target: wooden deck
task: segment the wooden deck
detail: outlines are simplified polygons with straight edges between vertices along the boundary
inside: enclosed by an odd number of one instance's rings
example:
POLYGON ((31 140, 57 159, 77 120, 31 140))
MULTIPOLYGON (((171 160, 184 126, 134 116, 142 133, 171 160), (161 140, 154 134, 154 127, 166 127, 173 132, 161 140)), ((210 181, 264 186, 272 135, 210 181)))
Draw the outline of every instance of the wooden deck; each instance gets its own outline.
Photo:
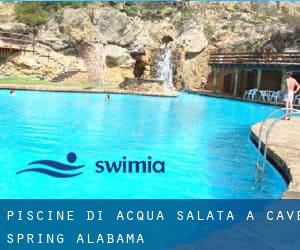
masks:
POLYGON ((267 53, 261 52, 245 52, 243 53, 219 53, 210 55, 209 63, 212 67, 219 68, 237 67, 248 68, 287 68, 291 69, 300 70, 300 52, 289 52, 279 53, 271 52, 267 53))

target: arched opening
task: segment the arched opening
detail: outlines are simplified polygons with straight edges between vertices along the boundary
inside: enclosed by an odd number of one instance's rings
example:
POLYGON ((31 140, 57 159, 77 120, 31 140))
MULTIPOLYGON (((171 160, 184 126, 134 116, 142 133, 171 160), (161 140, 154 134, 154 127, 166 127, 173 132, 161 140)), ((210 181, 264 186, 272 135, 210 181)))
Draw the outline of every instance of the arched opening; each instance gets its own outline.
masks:
POLYGON ((139 51, 141 52, 132 52, 131 55, 135 60, 134 71, 134 77, 139 79, 143 77, 144 76, 144 72, 146 68, 146 64, 145 59, 146 53, 143 51, 139 51))
POLYGON ((167 44, 175 40, 171 37, 172 36, 167 35, 163 37, 161 42, 164 44, 167 44))

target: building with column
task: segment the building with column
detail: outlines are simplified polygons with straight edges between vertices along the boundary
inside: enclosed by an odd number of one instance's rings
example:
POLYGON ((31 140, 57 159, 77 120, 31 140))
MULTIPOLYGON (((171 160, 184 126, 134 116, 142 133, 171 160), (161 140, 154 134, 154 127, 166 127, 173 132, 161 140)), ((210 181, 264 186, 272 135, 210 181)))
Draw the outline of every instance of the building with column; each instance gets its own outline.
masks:
POLYGON ((222 93, 235 96, 243 96, 244 92, 249 89, 257 88, 261 90, 272 90, 276 91, 280 90, 284 91, 286 83, 285 78, 286 72, 289 71, 293 72, 296 79, 300 81, 300 52, 280 53, 258 53, 228 53, 212 54, 210 57, 209 63, 212 68, 212 72, 209 78, 209 83, 206 87, 214 92, 222 93))

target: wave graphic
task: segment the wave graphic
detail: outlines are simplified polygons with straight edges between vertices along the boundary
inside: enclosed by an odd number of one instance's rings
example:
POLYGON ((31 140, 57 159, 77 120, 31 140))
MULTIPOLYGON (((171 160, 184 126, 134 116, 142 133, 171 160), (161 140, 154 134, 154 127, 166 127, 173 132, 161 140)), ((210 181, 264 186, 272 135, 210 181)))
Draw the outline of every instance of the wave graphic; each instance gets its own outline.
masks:
MULTIPOLYGON (((37 160, 39 161, 35 161, 28 164, 29 166, 34 165, 44 165, 44 166, 52 168, 53 169, 43 168, 29 168, 21 170, 16 173, 17 175, 20 174, 27 172, 36 172, 50 176, 58 178, 68 178, 77 176, 82 174, 82 172, 74 173, 69 173, 70 171, 77 170, 84 167, 84 165, 82 165, 74 166, 55 161, 49 160, 37 160)), ((67 156, 67 160, 69 163, 73 163, 76 161, 77 157, 75 153, 69 153, 67 156)))
POLYGON ((83 167, 84 167, 84 165, 74 166, 69 165, 61 163, 56 161, 46 160, 41 160, 39 161, 35 161, 28 164, 29 165, 36 165, 38 164, 48 166, 56 169, 61 170, 69 171, 79 169, 83 167))
POLYGON ((68 178, 77 176, 82 174, 82 172, 81 172, 74 174, 66 174, 50 170, 42 168, 28 168, 30 169, 25 169, 17 172, 17 174, 19 174, 27 172, 37 172, 48 175, 53 177, 60 178, 68 178))

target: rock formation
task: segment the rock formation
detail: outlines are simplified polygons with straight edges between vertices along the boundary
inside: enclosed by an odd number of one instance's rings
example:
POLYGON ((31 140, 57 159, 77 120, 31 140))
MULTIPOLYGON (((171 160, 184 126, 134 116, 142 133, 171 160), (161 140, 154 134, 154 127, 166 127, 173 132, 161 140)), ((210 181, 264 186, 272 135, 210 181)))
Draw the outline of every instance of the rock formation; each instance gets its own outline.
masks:
POLYGON ((246 51, 263 50, 266 46, 278 51, 295 50, 300 51, 299 3, 283 3, 279 6, 274 3, 224 3, 192 3, 183 9, 177 9, 171 3, 160 10, 156 11, 155 16, 143 14, 140 10, 133 16, 127 11, 122 10, 119 5, 100 4, 92 3, 80 8, 65 7, 55 13, 47 23, 37 28, 35 32, 27 25, 18 21, 14 11, 15 3, 0 3, 0 31, 20 32, 26 34, 32 35, 36 33, 37 46, 34 54, 27 53, 19 55, 1 64, 0 69, 0 74, 7 75, 27 76, 49 80, 73 67, 87 74, 86 80, 98 81, 104 73, 104 81, 120 83, 126 78, 136 76, 137 78, 152 79, 155 74, 155 54, 167 38, 172 40, 173 80, 177 88, 196 88, 199 84, 201 77, 209 74, 209 66, 207 65, 209 53, 219 51, 246 51), (98 61, 104 59, 99 67, 106 67, 96 72, 91 69, 91 60, 98 61), (97 57, 97 44, 105 47, 103 57, 97 57))

